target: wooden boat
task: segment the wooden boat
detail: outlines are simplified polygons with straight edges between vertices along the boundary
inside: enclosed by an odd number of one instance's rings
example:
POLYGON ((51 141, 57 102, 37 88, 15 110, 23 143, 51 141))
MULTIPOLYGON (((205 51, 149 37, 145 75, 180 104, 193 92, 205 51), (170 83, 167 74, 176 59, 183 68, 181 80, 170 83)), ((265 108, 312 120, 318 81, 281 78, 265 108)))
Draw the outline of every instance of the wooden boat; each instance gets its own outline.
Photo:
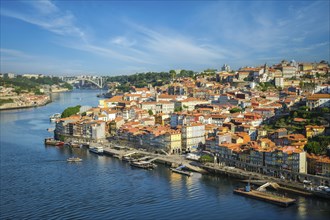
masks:
POLYGON ((57 140, 56 140, 52 138, 45 138, 44 143, 47 145, 59 146, 63 146, 64 144, 64 142, 57 140))
POLYGON ((59 141, 54 145, 57 146, 62 146, 66 143, 65 142, 59 141))

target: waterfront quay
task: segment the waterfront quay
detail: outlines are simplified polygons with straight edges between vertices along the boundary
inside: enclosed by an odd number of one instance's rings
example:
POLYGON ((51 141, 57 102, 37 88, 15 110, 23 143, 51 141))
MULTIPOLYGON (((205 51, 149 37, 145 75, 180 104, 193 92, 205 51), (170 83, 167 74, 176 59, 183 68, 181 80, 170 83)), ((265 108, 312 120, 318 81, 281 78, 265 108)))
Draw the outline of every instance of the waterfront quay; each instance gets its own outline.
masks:
POLYGON ((115 157, 121 159, 127 155, 138 154, 151 157, 153 161, 173 167, 176 167, 180 165, 184 165, 188 169, 192 171, 204 174, 223 175, 228 176, 235 179, 239 179, 243 182, 249 182, 255 185, 262 185, 268 182, 274 182, 279 185, 276 190, 295 194, 303 196, 313 196, 325 198, 329 198, 321 195, 317 193, 312 192, 306 189, 306 185, 299 182, 295 182, 261 174, 259 173, 247 171, 238 168, 220 165, 216 163, 209 163, 203 164, 198 162, 185 159, 183 155, 167 155, 157 154, 150 152, 133 148, 120 146, 114 146, 110 144, 104 145, 104 154, 115 157))
POLYGON ((268 182, 275 182, 280 186, 275 189, 281 191, 288 192, 304 196, 314 196, 329 199, 329 196, 325 193, 319 193, 321 192, 307 190, 306 184, 295 181, 295 182, 291 181, 270 176, 264 175, 259 173, 247 171, 238 168, 232 167, 224 166, 214 163, 209 163, 199 166, 211 174, 220 175, 225 175, 234 178, 243 180, 243 182, 250 182, 255 185, 262 185, 268 182))

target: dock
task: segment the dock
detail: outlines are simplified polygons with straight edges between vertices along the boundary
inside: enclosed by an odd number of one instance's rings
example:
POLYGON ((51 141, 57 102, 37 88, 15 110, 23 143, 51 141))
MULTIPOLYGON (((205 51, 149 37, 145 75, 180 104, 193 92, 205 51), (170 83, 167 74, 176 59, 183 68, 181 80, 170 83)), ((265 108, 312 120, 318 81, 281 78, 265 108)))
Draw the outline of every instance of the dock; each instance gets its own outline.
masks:
POLYGON ((188 170, 201 173, 205 173, 207 172, 203 169, 197 166, 192 165, 190 161, 183 158, 178 155, 163 155, 151 153, 150 152, 140 151, 136 149, 128 150, 130 149, 120 149, 120 150, 108 147, 104 148, 104 154, 107 155, 113 156, 119 158, 123 158, 128 155, 136 154, 140 154, 147 158, 147 157, 152 158, 147 161, 149 162, 156 161, 154 162, 167 165, 171 165, 177 166, 180 164, 184 165, 188 170))
POLYGON ((283 207, 287 207, 295 203, 296 201, 297 200, 286 197, 283 196, 283 197, 255 190, 245 191, 244 189, 240 188, 239 189, 235 189, 233 192, 236 194, 263 201, 278 205, 283 207))

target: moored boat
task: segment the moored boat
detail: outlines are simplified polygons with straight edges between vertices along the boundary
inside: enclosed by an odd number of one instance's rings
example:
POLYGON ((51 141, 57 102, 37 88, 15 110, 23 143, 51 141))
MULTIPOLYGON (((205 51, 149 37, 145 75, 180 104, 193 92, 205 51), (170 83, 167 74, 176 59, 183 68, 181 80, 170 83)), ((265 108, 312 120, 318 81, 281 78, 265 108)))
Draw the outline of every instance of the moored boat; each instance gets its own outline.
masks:
POLYGON ((157 167, 157 165, 153 163, 151 163, 144 161, 134 161, 130 162, 130 164, 131 166, 140 168, 145 169, 155 169, 153 168, 157 167))
POLYGON ((90 147, 89 150, 90 152, 98 154, 103 154, 104 150, 103 147, 90 147))
POLYGON ((56 140, 52 138, 45 138, 44 143, 47 145, 59 146, 63 146, 64 144, 64 142, 57 140, 56 140))
POLYGON ((50 121, 55 121, 55 120, 60 118, 61 116, 61 114, 60 113, 56 113, 50 116, 50 121))
POLYGON ((66 143, 62 141, 58 141, 55 145, 56 146, 62 146, 66 143))

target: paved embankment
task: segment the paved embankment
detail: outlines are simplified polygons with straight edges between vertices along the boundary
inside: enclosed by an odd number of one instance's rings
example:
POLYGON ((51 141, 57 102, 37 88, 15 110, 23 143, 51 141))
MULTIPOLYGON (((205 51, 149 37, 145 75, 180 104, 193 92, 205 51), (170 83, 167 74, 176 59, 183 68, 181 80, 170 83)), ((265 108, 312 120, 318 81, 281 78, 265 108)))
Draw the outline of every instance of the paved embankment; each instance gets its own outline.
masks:
POLYGON ((211 173, 217 174, 221 174, 240 179, 242 179, 246 180, 251 179, 253 184, 260 185, 261 185, 267 182, 274 182, 280 185, 279 190, 281 190, 298 194, 306 196, 312 196, 313 194, 304 188, 304 184, 297 182, 292 182, 273 177, 268 176, 253 172, 246 171, 236 168, 232 167, 220 166, 216 164, 210 164, 206 165, 202 165, 201 167, 211 173))

